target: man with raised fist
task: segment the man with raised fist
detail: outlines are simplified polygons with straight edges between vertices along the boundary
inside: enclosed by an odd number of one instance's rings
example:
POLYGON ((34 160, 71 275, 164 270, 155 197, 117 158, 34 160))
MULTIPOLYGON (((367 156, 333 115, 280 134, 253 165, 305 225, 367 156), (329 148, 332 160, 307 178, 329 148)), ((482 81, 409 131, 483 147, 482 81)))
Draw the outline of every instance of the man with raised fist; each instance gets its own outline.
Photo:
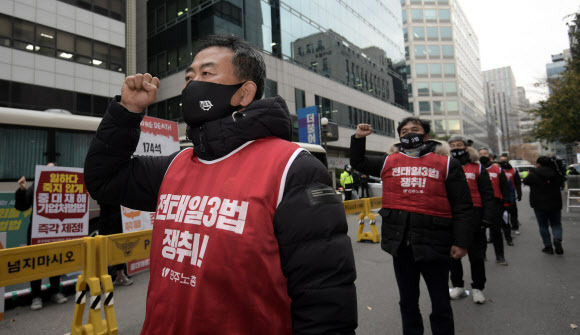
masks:
POLYGON ((379 212, 382 218, 381 237, 381 248, 393 256, 393 264, 400 295, 400 306, 404 334, 423 334, 424 329, 422 317, 418 306, 420 277, 422 275, 428 288, 432 304, 430 319, 433 334, 454 334, 454 324, 448 288, 449 264, 450 259, 459 259, 465 256, 472 239, 473 217, 471 196, 464 172, 459 161, 449 158, 449 151, 439 142, 429 140, 430 125, 426 121, 413 117, 408 117, 401 121, 397 129, 401 142, 395 145, 395 153, 381 157, 365 156, 366 139, 373 131, 371 125, 360 123, 351 139, 350 154, 350 162, 353 167, 362 173, 381 177, 383 185, 382 208, 379 212))
POLYGON ((123 85, 122 95, 112 102, 90 147, 85 164, 85 181, 91 195, 99 201, 123 205, 130 208, 156 212, 152 237, 150 278, 143 334, 354 334, 357 323, 354 258, 343 205, 336 197, 328 171, 315 157, 291 142, 291 122, 285 101, 279 96, 263 99, 266 69, 262 56, 248 43, 234 36, 213 35, 198 41, 193 51, 195 58, 185 73, 185 85, 182 92, 183 116, 187 126, 187 135, 194 147, 163 157, 131 157, 139 140, 140 124, 145 109, 156 100, 159 80, 148 74, 127 77, 123 85))

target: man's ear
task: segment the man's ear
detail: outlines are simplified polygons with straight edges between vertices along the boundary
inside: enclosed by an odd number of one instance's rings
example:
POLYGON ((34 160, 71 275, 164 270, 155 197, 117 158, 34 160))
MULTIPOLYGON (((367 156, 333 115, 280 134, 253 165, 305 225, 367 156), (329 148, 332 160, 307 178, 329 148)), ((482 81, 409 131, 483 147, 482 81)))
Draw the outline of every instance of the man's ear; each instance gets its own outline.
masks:
POLYGON ((232 106, 236 106, 240 105, 243 107, 247 107, 254 99, 257 89, 257 85, 252 81, 248 81, 238 89, 237 93, 233 96, 230 102, 232 106))

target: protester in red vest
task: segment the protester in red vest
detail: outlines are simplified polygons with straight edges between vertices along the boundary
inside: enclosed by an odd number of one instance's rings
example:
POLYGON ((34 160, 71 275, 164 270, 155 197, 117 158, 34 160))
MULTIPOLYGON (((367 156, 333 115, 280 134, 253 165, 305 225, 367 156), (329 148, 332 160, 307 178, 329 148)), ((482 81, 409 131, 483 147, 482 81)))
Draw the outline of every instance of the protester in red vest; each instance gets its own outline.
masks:
POLYGON ((402 143, 396 145, 397 152, 384 157, 365 156, 366 137, 374 131, 369 124, 359 124, 355 134, 351 137, 350 156, 351 165, 362 173, 381 177, 383 185, 383 204, 380 212, 382 219, 382 235, 381 248, 393 256, 393 264, 399 290, 403 329, 403 334, 423 334, 424 327, 418 304, 420 276, 423 276, 428 288, 432 304, 432 312, 430 316, 431 328, 434 334, 454 334, 453 315, 450 302, 448 284, 450 258, 459 259, 465 255, 472 239, 473 223, 473 207, 469 188, 461 164, 449 156, 442 143, 429 140, 430 125, 426 121, 413 117, 403 119, 397 129, 402 143))
POLYGON ((502 154, 499 158, 499 162, 500 166, 503 170, 510 185, 510 198, 511 202, 505 207, 509 214, 511 227, 515 234, 520 236, 519 226, 517 205, 516 200, 521 201, 522 197, 521 180, 520 176, 518 172, 509 162, 509 156, 506 154, 502 154))
POLYGON ((155 101, 159 80, 148 74, 126 77, 121 96, 111 103, 92 143, 85 164, 85 182, 92 197, 102 202, 119 203, 130 208, 156 212, 152 237, 150 278, 143 334, 354 334, 357 324, 354 258, 343 205, 334 192, 330 175, 323 164, 290 140, 292 127, 287 105, 279 96, 263 99, 266 68, 261 54, 248 43, 235 36, 213 34, 198 41, 194 49, 195 58, 185 74, 185 86, 182 93, 184 119, 188 126, 187 135, 194 147, 163 157, 130 157, 137 146, 144 109, 155 101))
POLYGON ((506 200, 504 199, 509 199, 509 191, 507 179, 502 169, 491 161, 493 154, 490 149, 486 148, 479 148, 480 162, 487 170, 491 180, 495 198, 497 211, 495 219, 496 224, 493 224, 489 227, 490 231, 490 239, 493 244, 496 257, 496 262, 501 265, 507 266, 508 264, 505 259, 504 252, 503 240, 501 231, 503 230, 507 244, 513 246, 511 235, 511 228, 504 222, 503 217, 504 207, 506 200))
MULTIPOLYGON (((461 163, 466 176, 474 206, 474 225, 473 242, 471 246, 468 250, 469 261, 471 266, 472 290, 472 298, 474 303, 483 304, 486 300, 483 291, 486 281, 485 266, 484 262, 486 245, 487 245, 485 228, 495 221, 495 216, 497 212, 496 206, 493 195, 493 189, 489 175, 487 171, 479 162, 479 156, 476 150, 468 145, 468 140, 461 136, 453 136, 448 140, 450 148, 451 155, 461 163)), ((458 299, 468 296, 464 288, 463 271, 461 260, 451 260, 450 277, 453 287, 450 293, 451 299, 458 299)))

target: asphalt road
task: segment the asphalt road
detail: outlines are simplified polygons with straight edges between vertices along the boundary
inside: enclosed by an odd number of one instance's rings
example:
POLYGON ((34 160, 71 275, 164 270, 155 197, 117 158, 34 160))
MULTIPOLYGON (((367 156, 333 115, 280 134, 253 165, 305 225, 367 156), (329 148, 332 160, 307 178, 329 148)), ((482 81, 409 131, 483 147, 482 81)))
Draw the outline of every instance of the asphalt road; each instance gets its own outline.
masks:
MULTIPOLYGON (((506 246, 506 256, 509 266, 501 266, 494 262, 493 248, 489 244, 488 253, 489 260, 486 264, 487 282, 484 292, 488 300, 484 305, 475 305, 469 297, 452 303, 455 320, 456 334, 485 335, 511 335, 515 334, 542 335, 580 334, 580 328, 572 329, 571 324, 580 325, 580 212, 570 213, 563 211, 564 247, 564 256, 547 255, 540 252, 542 246, 535 218, 529 204, 526 191, 523 201, 518 204, 520 213, 521 235, 515 237, 515 247, 506 246)), ((366 335, 383 334, 402 334, 398 302, 398 293, 390 256, 381 250, 378 244, 353 242, 358 274, 357 284, 359 317, 358 334, 366 335)), ((32 311, 26 306, 9 309, 5 315, 5 321, 0 322, 0 334, 69 334, 74 310, 73 295, 69 295, 69 302, 58 306, 47 301, 42 311, 32 311)), ((115 309, 120 334, 139 334, 144 317, 148 272, 133 276, 134 286, 115 288, 115 309)), ((430 301, 423 281, 420 303, 427 335, 430 333, 428 318, 430 311, 430 301)), ((349 235, 356 242, 356 215, 349 217, 349 235)), ((468 260, 464 260, 465 283, 470 283, 468 260)), ((377 226, 381 224, 379 216, 377 226)))

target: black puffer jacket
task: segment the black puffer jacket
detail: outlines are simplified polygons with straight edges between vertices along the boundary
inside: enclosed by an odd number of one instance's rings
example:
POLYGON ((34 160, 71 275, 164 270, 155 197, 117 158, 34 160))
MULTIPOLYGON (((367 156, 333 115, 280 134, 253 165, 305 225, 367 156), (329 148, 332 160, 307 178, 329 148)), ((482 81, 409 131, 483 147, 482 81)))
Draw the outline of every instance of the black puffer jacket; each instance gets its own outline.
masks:
MULTIPOLYGON (((34 184, 24 190, 19 187, 15 193, 15 203, 14 207, 18 210, 23 212, 29 209, 33 206, 34 196, 34 184)), ((32 219, 33 216, 31 212, 27 233, 27 244, 31 246, 31 241, 32 219)))
POLYGON ((530 186, 530 204, 532 208, 547 211, 562 210, 562 205, 561 188, 562 176, 555 170, 549 167, 538 167, 540 168, 530 169, 529 173, 525 179, 523 179, 523 183, 530 186))
MULTIPOLYGON (((282 270, 287 279, 288 294, 292 300, 291 308, 294 334, 353 334, 357 326, 356 290, 354 284, 356 273, 351 242, 347 234, 347 224, 343 205, 333 193, 330 176, 325 167, 311 154, 302 151, 289 168, 282 200, 276 211, 273 224, 280 251, 282 270), (332 195, 324 197, 309 197, 312 192, 322 191, 332 195)), ((137 145, 140 134, 139 124, 144 115, 128 112, 114 100, 109 107, 90 146, 85 165, 85 182, 92 197, 102 202, 123 205, 132 208, 155 212, 159 189, 167 169, 175 154, 164 157, 131 157, 137 145)), ((248 141, 269 136, 290 140, 291 124, 286 104, 282 98, 276 97, 254 101, 235 121, 230 117, 207 123, 200 129, 191 129, 188 133, 194 144, 194 153, 202 159, 213 160, 224 156, 248 141)))
MULTIPOLYGON (((449 260, 451 245, 468 248, 471 244, 474 225, 478 223, 474 219, 473 206, 469 189, 461 164, 456 159, 451 159, 447 178, 445 183, 448 197, 452 212, 452 219, 387 208, 382 208, 380 212, 382 217, 381 236, 381 248, 396 257, 400 244, 409 240, 416 261, 449 260)), ((380 177, 386 156, 380 157, 365 156, 366 137, 358 139, 353 135, 351 139, 350 156, 350 163, 357 170, 371 175, 380 177)), ((441 143, 433 141, 427 141, 419 156, 434 152, 438 152, 441 143)))

